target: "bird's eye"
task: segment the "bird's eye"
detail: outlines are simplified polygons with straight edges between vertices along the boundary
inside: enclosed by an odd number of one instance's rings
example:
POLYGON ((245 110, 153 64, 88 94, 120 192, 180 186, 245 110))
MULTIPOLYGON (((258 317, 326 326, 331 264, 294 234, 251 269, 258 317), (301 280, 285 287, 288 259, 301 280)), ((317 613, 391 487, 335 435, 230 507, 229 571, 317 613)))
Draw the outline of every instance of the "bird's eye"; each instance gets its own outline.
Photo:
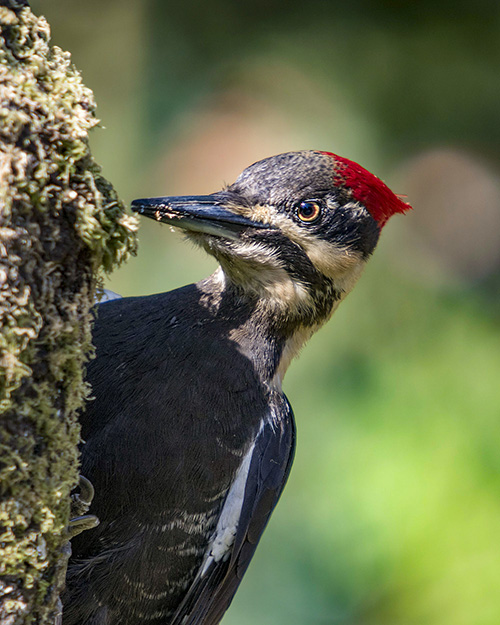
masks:
POLYGON ((318 202, 312 201, 302 201, 298 207, 297 211, 297 215, 300 220, 306 223, 312 223, 318 220, 321 215, 321 207, 318 202))

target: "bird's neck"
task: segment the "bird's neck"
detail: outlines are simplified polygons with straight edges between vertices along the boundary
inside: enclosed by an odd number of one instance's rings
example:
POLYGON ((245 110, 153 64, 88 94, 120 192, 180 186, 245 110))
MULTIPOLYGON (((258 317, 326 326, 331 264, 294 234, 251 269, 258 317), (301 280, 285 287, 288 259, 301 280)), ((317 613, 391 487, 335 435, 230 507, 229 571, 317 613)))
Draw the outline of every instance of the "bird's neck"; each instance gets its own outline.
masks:
POLYGON ((215 322, 220 321, 227 329, 228 339, 236 343, 239 351, 249 359, 262 381, 274 388, 281 389, 282 380, 291 361, 299 352, 307 340, 327 321, 338 306, 342 298, 338 293, 332 294, 329 303, 322 302, 321 310, 315 314, 309 309, 301 309, 295 306, 286 306, 286 300, 278 301, 273 297, 266 297, 245 290, 229 281, 220 267, 212 276, 198 283, 197 287, 201 293, 200 301, 210 312, 215 322))

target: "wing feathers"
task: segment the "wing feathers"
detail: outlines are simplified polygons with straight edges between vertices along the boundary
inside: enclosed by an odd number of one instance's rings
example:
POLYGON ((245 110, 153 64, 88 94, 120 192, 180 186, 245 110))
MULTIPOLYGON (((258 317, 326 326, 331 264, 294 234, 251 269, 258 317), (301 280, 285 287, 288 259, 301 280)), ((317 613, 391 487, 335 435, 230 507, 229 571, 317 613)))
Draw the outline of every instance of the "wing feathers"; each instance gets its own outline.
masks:
POLYGON ((293 415, 290 407, 286 399, 278 422, 266 423, 256 439, 246 481, 244 498, 237 530, 230 557, 217 562, 213 561, 207 567, 204 563, 172 620, 170 625, 217 625, 227 609, 252 558, 257 545, 286 482, 293 458, 295 438, 293 415))

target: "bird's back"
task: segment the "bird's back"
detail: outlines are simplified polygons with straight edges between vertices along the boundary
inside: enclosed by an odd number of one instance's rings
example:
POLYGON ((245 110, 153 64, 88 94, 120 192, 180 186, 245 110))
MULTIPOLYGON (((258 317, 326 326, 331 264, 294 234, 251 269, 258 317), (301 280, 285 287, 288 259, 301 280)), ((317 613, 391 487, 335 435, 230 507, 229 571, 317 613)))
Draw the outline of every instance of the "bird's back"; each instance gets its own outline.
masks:
POLYGON ((203 302, 203 295, 195 284, 172 292, 148 297, 115 300, 99 306, 94 334, 97 358, 90 364, 88 374, 93 397, 82 417, 82 473, 93 482, 96 493, 91 511, 99 517, 101 526, 74 539, 64 624, 164 622, 180 601, 199 567, 233 478, 268 409, 268 390, 261 382, 250 361, 228 337, 228 325, 223 332, 217 319, 203 302), (114 612, 123 614, 118 622, 114 612))

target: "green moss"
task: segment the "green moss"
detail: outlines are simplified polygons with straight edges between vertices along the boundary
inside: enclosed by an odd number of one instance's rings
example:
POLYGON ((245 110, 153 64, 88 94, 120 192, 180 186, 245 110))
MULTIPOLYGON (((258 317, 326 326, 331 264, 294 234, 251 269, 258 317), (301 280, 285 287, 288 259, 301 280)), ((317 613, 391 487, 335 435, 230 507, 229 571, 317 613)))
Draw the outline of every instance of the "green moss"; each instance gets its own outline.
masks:
POLYGON ((24 3, 11 1, 0 7, 0 432, 0 621, 5 624, 51 621, 59 590, 56 580, 69 512, 69 493, 78 476, 76 445, 80 436, 75 412, 81 407, 87 391, 83 378, 83 367, 91 351, 90 310, 100 270, 109 271, 135 251, 135 219, 126 215, 114 189, 102 176, 88 149, 88 133, 97 123, 93 93, 84 86, 67 53, 49 45, 50 31, 45 19, 35 17, 24 3))

